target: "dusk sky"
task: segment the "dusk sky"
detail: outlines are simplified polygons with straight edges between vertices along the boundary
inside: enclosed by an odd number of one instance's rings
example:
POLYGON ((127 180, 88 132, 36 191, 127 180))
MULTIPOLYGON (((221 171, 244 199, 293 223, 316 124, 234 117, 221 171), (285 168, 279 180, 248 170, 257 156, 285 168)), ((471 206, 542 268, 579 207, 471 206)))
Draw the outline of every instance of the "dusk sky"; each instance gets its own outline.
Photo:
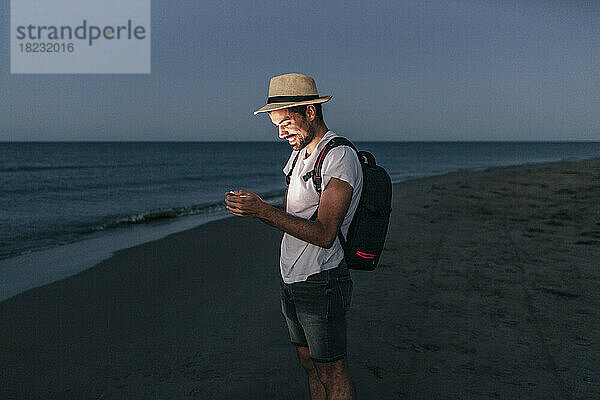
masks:
POLYGON ((265 114, 253 116, 252 112, 265 104, 270 77, 292 71, 314 76, 320 94, 335 96, 322 107, 328 128, 353 140, 443 141, 484 140, 600 140, 600 1, 555 0, 541 1, 526 0, 346 1, 210 1, 152 0, 151 55, 151 75, 103 74, 90 75, 10 74, 9 0, 0 0, 0 54, 4 62, 0 63, 0 141, 63 140, 153 140, 200 141, 277 140, 275 128, 265 114))

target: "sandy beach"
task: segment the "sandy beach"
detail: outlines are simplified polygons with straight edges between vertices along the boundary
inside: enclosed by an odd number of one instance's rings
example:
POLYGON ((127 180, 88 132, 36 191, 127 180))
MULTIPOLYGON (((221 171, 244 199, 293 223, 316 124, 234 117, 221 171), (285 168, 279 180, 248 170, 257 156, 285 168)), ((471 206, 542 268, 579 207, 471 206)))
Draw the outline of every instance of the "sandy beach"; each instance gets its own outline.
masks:
MULTIPOLYGON (((384 255, 378 269, 373 272, 353 272, 354 294, 349 320, 349 362, 360 399, 600 399, 600 159, 582 161, 536 164, 457 172, 399 183, 394 186, 394 208, 384 255)), ((280 232, 256 220, 228 218, 115 253, 113 257, 80 274, 20 294, 0 304, 0 399, 309 399, 308 389, 278 306, 278 264, 280 232)))

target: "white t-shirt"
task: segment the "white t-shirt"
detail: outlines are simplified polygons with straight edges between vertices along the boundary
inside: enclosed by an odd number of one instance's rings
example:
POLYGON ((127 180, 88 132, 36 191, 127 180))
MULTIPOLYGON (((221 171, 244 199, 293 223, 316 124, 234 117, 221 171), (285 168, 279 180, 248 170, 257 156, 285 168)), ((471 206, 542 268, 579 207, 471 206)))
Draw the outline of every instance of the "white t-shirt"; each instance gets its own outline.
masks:
MULTIPOLYGON (((311 244, 285 233, 281 244, 280 267, 282 278, 285 283, 291 283, 305 281, 309 276, 338 266, 344 257, 344 252, 337 236, 332 247, 328 249, 311 244)), ((317 145, 314 151, 305 159, 306 148, 302 149, 292 173, 287 195, 286 212, 305 219, 310 219, 318 205, 320 197, 315 188, 312 178, 305 181, 302 177, 313 169, 317 158, 321 151, 329 140, 337 135, 329 130, 317 145)), ((322 193, 332 177, 345 181, 353 187, 352 199, 347 213, 341 226, 342 233, 346 235, 359 201, 362 188, 363 176, 361 166, 355 151, 347 146, 339 146, 330 150, 322 164, 322 193)), ((282 172, 287 175, 298 152, 294 150, 282 172)))

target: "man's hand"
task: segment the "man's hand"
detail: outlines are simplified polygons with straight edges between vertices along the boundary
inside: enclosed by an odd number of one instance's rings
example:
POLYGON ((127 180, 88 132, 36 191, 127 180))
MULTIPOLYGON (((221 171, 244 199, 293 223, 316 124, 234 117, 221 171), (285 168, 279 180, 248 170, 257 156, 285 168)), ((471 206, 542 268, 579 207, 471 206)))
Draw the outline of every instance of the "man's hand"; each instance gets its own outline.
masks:
POLYGON ((259 196, 252 192, 241 190, 226 193, 225 201, 228 209, 231 213, 237 216, 243 217, 262 218, 267 205, 259 196))
POLYGON ((292 215, 263 201, 260 197, 251 192, 240 190, 226 197, 227 209, 235 215, 243 217, 254 217, 259 218, 269 225, 276 227, 299 239, 324 248, 330 248, 334 243, 351 201, 353 190, 352 186, 345 181, 332 177, 329 183, 322 193, 319 204, 317 219, 313 221, 292 215))

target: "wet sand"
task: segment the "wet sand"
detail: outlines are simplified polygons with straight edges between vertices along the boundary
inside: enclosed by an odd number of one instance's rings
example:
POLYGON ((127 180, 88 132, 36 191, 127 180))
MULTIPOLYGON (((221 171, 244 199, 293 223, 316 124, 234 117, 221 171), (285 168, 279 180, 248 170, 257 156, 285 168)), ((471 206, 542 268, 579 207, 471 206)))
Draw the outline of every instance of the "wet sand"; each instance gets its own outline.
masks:
MULTIPOLYGON (((591 399, 600 397, 600 159, 586 161, 549 163, 458 172, 400 183, 394 186, 394 207, 385 253, 375 272, 353 272, 355 288, 349 320, 349 361, 360 399, 591 399)), ((278 307, 278 257, 280 232, 255 220, 229 218, 122 251, 93 268, 66 279, 21 294, 0 303, 0 399, 308 399, 307 386, 278 307)))

